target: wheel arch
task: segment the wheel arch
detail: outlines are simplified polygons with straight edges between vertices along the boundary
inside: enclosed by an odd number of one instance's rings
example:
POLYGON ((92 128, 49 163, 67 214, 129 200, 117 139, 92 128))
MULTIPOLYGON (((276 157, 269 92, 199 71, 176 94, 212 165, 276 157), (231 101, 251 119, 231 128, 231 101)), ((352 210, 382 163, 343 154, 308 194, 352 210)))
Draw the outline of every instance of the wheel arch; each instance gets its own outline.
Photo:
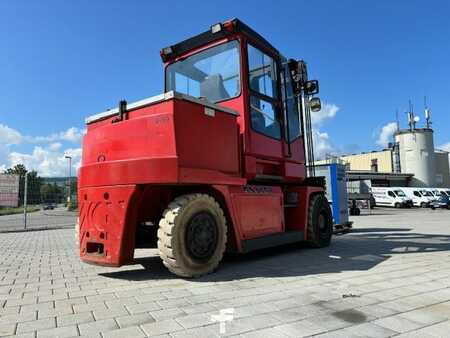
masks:
MULTIPOLYGON (((237 234, 236 224, 234 218, 231 202, 229 201, 228 186, 196 185, 181 185, 173 186, 167 185, 161 186, 149 185, 145 185, 142 199, 137 207, 139 210, 139 222, 150 221, 158 225, 158 221, 161 217, 166 207, 177 197, 185 194, 200 193, 209 195, 214 198, 222 209, 226 220, 228 229, 227 234, 228 238, 227 243, 227 251, 232 252, 239 251, 240 245, 237 234), (152 206, 148 207, 150 203, 152 206)), ((151 239, 152 243, 148 243, 152 246, 156 246, 156 239, 151 239)))

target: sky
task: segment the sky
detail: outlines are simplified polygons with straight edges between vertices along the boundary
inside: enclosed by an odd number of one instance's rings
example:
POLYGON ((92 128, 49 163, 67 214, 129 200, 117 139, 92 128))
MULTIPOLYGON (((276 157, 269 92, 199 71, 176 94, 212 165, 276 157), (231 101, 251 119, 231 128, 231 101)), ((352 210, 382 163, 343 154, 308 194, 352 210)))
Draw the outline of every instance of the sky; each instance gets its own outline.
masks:
POLYGON ((171 1, 117 0, 39 1, 1 0, 0 5, 0 170, 21 162, 45 176, 66 176, 68 172, 67 154, 73 157, 73 172, 79 166, 81 155, 80 142, 85 129, 84 118, 115 106, 121 98, 130 102, 161 93, 163 89, 163 75, 159 49, 209 29, 212 24, 236 17, 241 19, 268 40, 287 57, 306 60, 310 77, 320 80, 320 96, 323 102, 323 110, 313 115, 314 136, 317 155, 351 153, 381 149, 387 145, 395 128, 395 111, 398 110, 402 127, 406 126, 406 111, 410 99, 421 120, 418 125, 423 126, 424 95, 432 111, 436 146, 450 150, 450 114, 448 114, 450 80, 450 2, 406 0, 388 1, 280 1, 171 1))

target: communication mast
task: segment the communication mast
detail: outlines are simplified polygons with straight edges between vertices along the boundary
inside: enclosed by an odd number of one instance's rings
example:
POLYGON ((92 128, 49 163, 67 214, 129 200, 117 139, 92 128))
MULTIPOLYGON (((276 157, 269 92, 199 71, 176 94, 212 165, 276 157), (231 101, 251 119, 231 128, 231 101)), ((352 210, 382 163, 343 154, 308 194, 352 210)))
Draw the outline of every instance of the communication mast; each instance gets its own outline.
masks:
POLYGON ((432 122, 431 121, 431 109, 428 108, 427 103, 427 99, 425 95, 424 98, 424 110, 426 122, 426 127, 427 129, 431 129, 432 122))

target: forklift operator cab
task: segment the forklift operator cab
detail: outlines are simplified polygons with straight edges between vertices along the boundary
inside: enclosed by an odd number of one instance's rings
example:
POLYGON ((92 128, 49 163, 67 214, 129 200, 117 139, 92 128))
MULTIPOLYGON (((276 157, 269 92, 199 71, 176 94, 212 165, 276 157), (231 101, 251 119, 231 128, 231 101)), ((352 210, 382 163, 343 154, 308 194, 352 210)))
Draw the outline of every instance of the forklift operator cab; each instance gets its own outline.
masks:
MULTIPOLYGON (((293 60, 288 61, 268 42, 257 34, 246 34, 244 29, 239 33, 227 32, 220 41, 194 49, 187 42, 185 46, 176 45, 162 50, 162 58, 166 62, 165 73, 165 92, 174 91, 205 100, 234 110, 239 113, 238 122, 243 145, 244 165, 246 178, 253 181, 291 181, 306 178, 305 144, 303 140, 303 107, 296 102, 295 85, 289 65, 293 60)), ((218 35, 225 30, 230 30, 230 24, 212 25, 211 31, 218 35)), ((315 105, 311 110, 320 111, 320 101, 313 98, 315 105)), ((307 82, 306 75, 301 80, 307 82)))

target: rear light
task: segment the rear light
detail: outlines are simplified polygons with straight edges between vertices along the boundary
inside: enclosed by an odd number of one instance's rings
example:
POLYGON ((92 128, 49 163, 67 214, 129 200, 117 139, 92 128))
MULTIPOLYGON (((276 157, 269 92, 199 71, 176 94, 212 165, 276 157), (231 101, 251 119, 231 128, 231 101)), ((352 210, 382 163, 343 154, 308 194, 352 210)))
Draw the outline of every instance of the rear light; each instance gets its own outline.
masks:
POLYGON ((223 24, 223 28, 227 30, 228 31, 233 32, 235 27, 235 22, 233 21, 228 21, 223 24))

